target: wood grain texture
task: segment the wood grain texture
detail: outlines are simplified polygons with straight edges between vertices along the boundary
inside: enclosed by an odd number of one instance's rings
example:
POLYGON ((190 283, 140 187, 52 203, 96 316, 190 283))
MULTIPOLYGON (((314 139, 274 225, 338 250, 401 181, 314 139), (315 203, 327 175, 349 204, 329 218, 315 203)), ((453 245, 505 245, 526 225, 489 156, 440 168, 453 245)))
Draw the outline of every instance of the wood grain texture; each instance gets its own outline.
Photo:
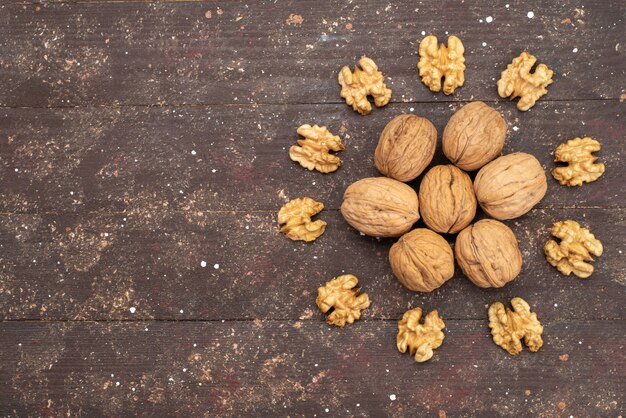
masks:
POLYGON ((319 320, 298 321, 79 323, 31 323, 17 322, 0 324, 0 385, 0 415, 5 416, 129 416, 439 416, 486 416, 617 416, 623 412, 626 375, 623 335, 615 332, 621 325, 615 321, 545 321, 545 344, 538 353, 523 352, 515 359, 491 341, 486 321, 446 321, 445 340, 430 362, 419 364, 396 350, 397 321, 361 321, 345 329, 333 329, 319 320))
MULTIPOLYGON (((0 212, 131 212, 149 203, 165 210, 241 211, 262 210, 277 211, 286 199, 306 195, 324 203, 327 209, 338 209, 346 186, 361 178, 380 175, 373 164, 374 151, 383 128, 392 118, 401 113, 415 113, 431 120, 438 129, 439 135, 435 159, 431 165, 449 163, 440 148, 443 129, 459 104, 392 104, 365 118, 343 105, 219 106, 206 107, 46 109, 0 109, 0 176, 5 179, 0 194, 0 212), (308 171, 289 159, 288 150, 298 139, 296 128, 305 122, 327 125, 332 132, 342 137, 347 149, 338 154, 344 163, 337 172, 326 175, 308 171)), ((623 134, 626 129, 626 120, 623 116, 624 105, 610 101, 582 101, 578 102, 541 102, 529 113, 518 112, 512 102, 495 105, 510 125, 504 152, 524 151, 536 156, 547 172, 555 167, 553 153, 559 144, 577 136, 592 136, 600 141, 602 149, 597 155, 606 166, 606 173, 594 184, 570 188, 558 185, 548 172, 549 190, 539 207, 625 207, 626 183, 622 182, 623 134)), ((421 177, 410 184, 418 188, 421 177)))
POLYGON ((340 103, 337 73, 345 65, 353 66, 362 54, 375 60, 389 80, 395 102, 497 99, 496 80, 513 58, 527 49, 556 72, 546 100, 619 98, 625 73, 623 32, 624 14, 620 0, 555 3, 514 1, 416 2, 370 1, 364 5, 336 0, 294 2, 276 7, 260 2, 119 3, 121 2, 4 4, 0 9, 0 78, 0 104, 6 106, 72 106, 90 104, 110 104, 309 103, 340 103), (457 35, 466 45, 466 84, 451 97, 431 94, 417 76, 417 49, 425 34, 434 34, 443 42, 448 33, 457 35), (289 15, 302 16, 302 23, 289 23, 289 15))
POLYGON ((626 265, 620 251, 624 250, 626 227, 625 210, 589 209, 534 210, 522 218, 508 222, 519 240, 524 262, 520 277, 502 289, 479 289, 468 282, 457 265, 454 278, 432 293, 413 293, 402 287, 392 273, 387 258, 392 239, 379 240, 362 236, 347 224, 338 211, 323 211, 318 217, 328 222, 327 232, 312 244, 291 241, 279 232, 275 214, 262 212, 208 213, 204 214, 161 212, 151 207, 132 214, 106 215, 20 215, 4 216, 0 240, 3 290, 0 294, 0 315, 5 319, 109 320, 166 319, 200 319, 207 320, 324 318, 315 305, 316 289, 332 278, 345 273, 357 275, 364 292, 370 295, 372 307, 364 314, 365 318, 395 318, 418 301, 430 309, 438 309, 450 319, 481 319, 487 304, 517 296, 524 298, 549 319, 624 319, 623 303, 608 303, 623 291, 626 278, 626 265), (589 227, 604 244, 605 253, 594 262, 596 272, 586 280, 563 276, 544 259, 543 246, 550 237, 551 223, 565 219, 574 219, 589 227), (584 295, 585 309, 579 305, 584 295))
MULTIPOLYGON (((623 294, 626 283, 626 195, 623 140, 626 61, 623 37, 626 13, 619 0, 570 2, 508 1, 291 1, 282 3, 231 1, 62 1, 0 3, 0 416, 156 416, 468 416, 615 417, 624 415, 626 374, 623 294), (525 265, 519 278, 501 289, 477 289, 456 269, 455 277, 434 293, 418 294, 405 290, 391 274, 386 255, 393 241, 362 237, 344 221, 338 210, 345 187, 358 179, 378 175, 373 163, 374 150, 384 125, 399 113, 414 113, 432 120, 441 135, 452 113, 466 102, 482 99, 502 113, 509 129, 504 152, 524 151, 536 156, 548 174, 556 145, 578 136, 592 136, 603 144, 598 156, 607 171, 598 181, 576 189, 559 186, 549 175, 547 196, 529 214, 507 223, 519 239, 525 265), (541 254, 552 222, 571 218, 590 228, 606 248, 589 280, 561 276, 541 254), (527 299, 545 327, 543 349, 513 358, 491 341, 485 312, 488 304, 517 296, 527 299), (417 45, 426 34, 460 36, 466 48, 466 84, 452 96, 430 93, 417 76, 417 45), (391 104, 362 118, 339 98, 338 70, 366 54, 378 63, 394 93, 391 104), (514 103, 497 97, 496 82, 507 63, 526 49, 556 72, 548 93, 527 113, 518 112, 514 103), (340 330, 326 325, 314 302, 318 286, 341 273, 354 273, 373 302, 360 322, 340 330), (395 349, 396 322, 407 308, 438 309, 446 323, 446 339, 429 363, 418 364, 395 349), (289 159, 287 149, 297 141, 296 128, 305 122, 325 125, 344 140, 343 166, 331 176, 307 171, 289 159), (306 195, 324 203, 328 231, 312 245, 291 241, 277 232, 276 212, 287 200, 306 195)), ((447 163, 439 145, 432 165, 447 163)))

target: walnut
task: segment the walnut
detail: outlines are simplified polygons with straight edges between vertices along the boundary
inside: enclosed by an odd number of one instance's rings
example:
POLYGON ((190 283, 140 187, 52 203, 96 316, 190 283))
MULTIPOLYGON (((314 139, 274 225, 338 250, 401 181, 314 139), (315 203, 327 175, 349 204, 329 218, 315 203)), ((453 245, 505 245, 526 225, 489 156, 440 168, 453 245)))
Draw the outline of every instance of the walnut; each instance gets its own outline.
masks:
POLYGON ((522 265, 522 255, 519 249, 517 240, 512 230, 497 220, 485 219, 477 222, 461 231, 457 237, 455 247, 455 254, 457 262, 466 276, 476 285, 483 288, 498 288, 513 280, 520 273, 522 265))
POLYGON ((318 288, 318 295, 316 299, 316 303, 319 309, 325 314, 332 309, 332 312, 327 316, 326 321, 330 324, 342 327, 347 323, 352 323, 356 320, 360 319, 361 311, 369 307, 371 303, 367 294, 359 294, 360 289, 355 289, 358 279, 353 275, 350 274, 337 277, 329 281, 323 286, 318 288))
POLYGON ((443 151, 447 158, 458 167, 467 171, 477 170, 495 158, 503 149, 507 131, 507 124, 499 112, 479 100, 465 105, 452 116, 444 130, 442 143, 443 151))
POLYGON ((545 173, 540 163, 534 156, 524 153, 513 153, 498 158, 481 168, 474 181, 474 187, 478 202, 485 212, 492 217, 501 220, 512 219, 522 216, 534 207, 544 196, 547 190, 547 181, 545 173))
POLYGON ((516 297, 511 300, 512 310, 508 309, 500 302, 493 303, 489 308, 488 312, 489 320, 489 325, 494 342, 514 356, 519 354, 522 350, 522 337, 531 352, 536 352, 542 347, 543 343, 541 336, 543 331, 543 327, 537 318, 537 314, 530 311, 530 306, 523 299, 516 297))
POLYGON ((418 64, 419 74, 422 78, 423 83, 433 92, 437 92, 441 91, 441 79, 445 78, 443 89, 444 94, 449 95, 453 93, 456 88, 464 85, 464 72, 465 68, 464 49, 462 42, 457 36, 450 36, 448 39, 448 47, 444 44, 438 45, 437 37, 430 35, 423 39, 420 44, 419 49, 420 60, 418 64))
POLYGON ((348 66, 344 66, 341 70, 338 77, 338 82, 342 86, 341 93, 341 97, 346 99, 346 103, 354 108, 354 110, 363 115, 368 115, 371 111, 371 105, 367 97, 369 95, 373 96, 375 104, 378 108, 384 106, 391 100, 392 91, 384 84, 384 77, 372 59, 364 56, 359 61, 359 67, 356 66, 353 74, 348 66))
POLYGON ((604 164, 595 164, 597 157, 591 154, 600 150, 600 143, 589 137, 580 138, 578 137, 558 146, 555 152, 555 162, 561 162, 568 163, 568 166, 558 167, 552 170, 552 175, 561 185, 574 186, 580 186, 585 182, 592 182, 598 179, 604 173, 605 169, 604 164))
POLYGON ((454 257, 451 247, 445 239, 436 233, 426 228, 417 228, 403 235, 391 248, 389 254, 389 260, 394 274, 403 285, 412 291, 429 292, 439 287, 452 278, 454 271, 454 257))
POLYGON ((409 186, 396 180, 384 177, 366 178, 358 181, 349 186, 345 191, 341 208, 342 215, 351 226, 364 234, 376 237, 397 237, 408 231, 419 218, 418 198, 416 192, 409 186))
POLYGON ((333 135, 326 127, 322 126, 304 124, 297 129, 297 133, 305 138, 297 141, 299 146, 293 145, 289 151, 289 155, 292 160, 298 162, 303 167, 309 170, 316 170, 323 173, 328 173, 336 171, 341 164, 340 158, 335 155, 329 153, 329 151, 340 151, 344 150, 344 146, 339 136, 333 135))
POLYGON ((503 98, 509 97, 512 99, 520 97, 517 108, 522 111, 526 111, 531 108, 540 97, 547 93, 546 87, 552 83, 552 79, 553 71, 548 68, 545 64, 539 64, 536 68, 534 73, 530 73, 531 69, 537 61, 535 57, 527 52, 522 52, 520 56, 513 59, 512 63, 508 65, 506 70, 501 73, 501 79, 497 82, 498 94, 503 98))
POLYGON ((565 275, 572 273, 581 278, 587 278, 593 273, 594 267, 587 261, 593 261, 592 255, 601 256, 603 252, 603 247, 600 241, 587 229, 580 226, 577 222, 570 220, 554 223, 551 231, 552 235, 560 239, 560 244, 553 240, 548 241, 544 247, 544 251, 547 261, 565 275))
POLYGON ((471 179, 465 172, 452 165, 439 165, 430 169, 422 179, 419 190, 420 212, 424 222, 430 229, 442 233, 456 233, 469 225, 475 216, 477 204, 471 179))
POLYGON ((443 320, 439 316, 437 310, 433 310, 429 314, 425 316, 423 325, 420 321, 422 314, 422 309, 418 307, 405 312, 402 319, 398 323, 397 346, 398 350, 402 353, 406 352, 408 347, 410 355, 415 355, 416 362, 424 362, 432 358, 433 354, 433 350, 441 346, 445 336, 442 331, 445 327, 443 320))
POLYGON ((382 174, 403 182, 408 182, 419 176, 432 160, 435 152, 437 140, 437 131, 435 127, 428 119, 410 114, 398 115, 386 125, 380 137, 375 153, 375 165, 382 174))
POLYGON ((323 203, 317 202, 310 198, 305 197, 292 200, 284 205, 280 210, 278 214, 278 222, 282 225, 280 231, 293 240, 313 241, 324 233, 327 223, 322 220, 311 221, 311 217, 319 213, 324 207, 323 203))

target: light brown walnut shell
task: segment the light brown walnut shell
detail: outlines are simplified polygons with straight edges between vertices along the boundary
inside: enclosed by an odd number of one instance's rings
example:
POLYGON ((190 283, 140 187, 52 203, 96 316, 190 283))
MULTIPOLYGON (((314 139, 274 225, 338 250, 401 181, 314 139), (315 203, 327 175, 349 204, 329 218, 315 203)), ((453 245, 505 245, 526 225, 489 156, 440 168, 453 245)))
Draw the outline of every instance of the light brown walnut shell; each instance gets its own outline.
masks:
POLYGON ((435 152, 437 140, 437 131, 435 127, 428 119, 410 114, 398 115, 388 123, 381 134, 375 153, 375 165, 382 174, 403 182, 408 182, 419 176, 432 160, 435 152))
POLYGON ((478 202, 485 212, 492 217, 501 220, 513 219, 522 216, 533 208, 544 196, 547 190, 547 181, 545 173, 540 163, 534 156, 524 153, 514 153, 500 157, 486 165, 478 172, 474 182, 474 188, 478 202))
POLYGON ((484 219, 462 230, 457 237, 455 247, 455 254, 457 262, 466 276, 476 285, 483 288, 500 288, 517 277, 521 270, 522 264, 522 255, 519 249, 517 240, 512 230, 498 220, 484 219))
POLYGON ((422 292, 430 292, 439 287, 452 278, 454 271, 454 257, 451 247, 445 239, 436 233, 426 228, 417 228, 403 235, 391 248, 389 254, 389 260, 394 274, 402 284, 410 290, 422 292))
POLYGON ((345 191, 341 208, 342 215, 351 226, 364 234, 376 237, 397 237, 408 231, 419 218, 418 198, 416 192, 409 186, 396 180, 384 177, 374 177, 360 180, 349 186, 345 191))
POLYGON ((453 114, 444 130, 442 144, 443 152, 450 161, 458 167, 466 171, 473 171, 479 169, 500 154, 503 148, 507 131, 507 124, 499 112, 479 100, 466 105, 453 114))
POLYGON ((456 233, 470 224, 476 214, 477 203, 471 179, 465 172, 452 165, 440 165, 430 169, 423 178, 419 190, 420 213, 425 224, 434 231, 442 233, 456 233))

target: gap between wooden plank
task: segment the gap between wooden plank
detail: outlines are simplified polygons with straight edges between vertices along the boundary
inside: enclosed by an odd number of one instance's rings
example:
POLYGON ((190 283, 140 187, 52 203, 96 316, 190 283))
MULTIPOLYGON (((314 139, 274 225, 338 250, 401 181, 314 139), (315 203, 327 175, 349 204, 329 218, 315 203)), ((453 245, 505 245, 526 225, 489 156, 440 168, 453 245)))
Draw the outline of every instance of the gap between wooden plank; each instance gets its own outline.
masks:
MULTIPOLYGON (((338 105, 345 104, 345 101, 337 100, 338 101, 316 102, 263 102, 241 103, 212 103, 208 102, 198 103, 179 103, 165 104, 127 103, 92 105, 66 105, 44 106, 9 106, 0 104, 0 109, 22 109, 26 110, 35 109, 94 109, 109 108, 113 109, 124 108, 192 108, 215 107, 239 107, 276 106, 303 106, 338 105)), ((481 101, 486 103, 499 104, 508 103, 512 100, 501 99, 471 98, 473 99, 443 100, 399 101, 390 101, 388 105, 428 104, 445 104, 468 103, 476 101, 481 101)), ((617 97, 610 97, 604 98, 601 97, 597 98, 563 99, 543 99, 542 102, 551 103, 569 102, 572 103, 602 101, 616 101, 623 103, 624 99, 617 97)))

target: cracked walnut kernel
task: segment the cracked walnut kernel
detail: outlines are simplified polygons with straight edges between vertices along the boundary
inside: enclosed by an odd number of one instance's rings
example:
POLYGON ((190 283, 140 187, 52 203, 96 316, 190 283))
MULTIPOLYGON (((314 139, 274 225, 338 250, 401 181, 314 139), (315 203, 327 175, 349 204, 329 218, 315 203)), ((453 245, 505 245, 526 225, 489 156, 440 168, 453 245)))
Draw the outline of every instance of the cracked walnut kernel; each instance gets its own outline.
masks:
POLYGON ((466 67, 464 63, 464 47, 460 39, 455 36, 448 37, 448 45, 442 44, 438 46, 438 41, 436 36, 430 35, 422 40, 419 47, 419 51, 420 59, 418 63, 419 74, 422 78, 423 83, 433 92, 440 92, 442 87, 441 81, 444 77, 443 90, 444 94, 448 95, 452 94, 457 87, 461 87, 464 83, 464 71, 466 67))
POLYGON ((501 78, 497 81, 498 93, 502 98, 510 97, 512 99, 520 97, 517 108, 522 111, 526 111, 532 107, 539 98, 547 93, 546 87, 552 83, 552 79, 553 71, 548 68, 545 64, 539 64, 531 75, 530 71, 537 60, 534 56, 527 52, 522 52, 519 56, 514 59, 501 74, 501 78))
POLYGON ((364 56, 359 61, 358 65, 352 73, 348 66, 344 66, 341 70, 338 76, 338 81, 342 88, 340 94, 342 98, 345 98, 347 104, 353 107, 354 110, 363 115, 368 115, 371 111, 371 105, 367 97, 369 95, 373 96, 376 107, 385 106, 390 100, 392 92, 384 83, 384 77, 372 59, 364 56))
POLYGON ((561 185, 572 186, 580 186, 585 182, 589 183, 598 179, 605 172, 605 165, 600 163, 596 164, 597 157, 592 154, 592 153, 600 150, 600 143, 592 138, 588 137, 578 137, 559 145, 555 151, 555 162, 559 162, 568 163, 568 166, 558 167, 552 170, 552 175, 561 185))
POLYGON ((290 239, 294 240, 313 241, 323 234, 327 225, 325 221, 321 220, 312 221, 311 217, 319 213, 324 207, 323 203, 317 202, 310 198, 306 197, 292 200, 284 205, 280 210, 278 214, 278 221, 281 226, 280 232, 286 234, 290 239))
POLYGON ((587 278, 593 273, 594 267, 587 261, 593 261, 592 254, 596 256, 601 256, 603 252, 603 247, 600 241, 587 229, 580 226, 577 222, 570 220, 554 223, 551 231, 552 235, 560 239, 560 244, 553 240, 548 241, 544 247, 544 251, 547 261, 565 275, 572 273, 581 278, 587 278))
POLYGON ((358 279, 353 275, 347 274, 335 278, 329 281, 323 286, 318 288, 318 295, 315 302, 322 313, 326 313, 332 309, 332 312, 327 316, 326 321, 330 324, 342 327, 347 323, 352 323, 356 320, 360 319, 361 311, 369 307, 371 302, 367 294, 359 294, 360 289, 355 289, 358 283, 358 279))
POLYGON ((516 297, 511 300, 512 311, 501 303, 497 302, 493 303, 488 309, 489 325, 494 342, 514 356, 519 354, 522 350, 522 338, 531 352, 536 352, 542 347, 543 343, 541 336, 543 331, 543 327, 537 318, 537 314, 530 311, 530 306, 523 299, 516 297))
POLYGON ((294 145, 289 150, 289 155, 292 160, 299 163, 303 167, 309 170, 316 170, 322 173, 328 173, 336 171, 341 164, 340 158, 330 153, 330 151, 341 151, 345 149, 340 137, 331 133, 326 127, 322 126, 304 124, 297 129, 297 133, 305 138, 297 141, 299 146, 294 145))
POLYGON ((414 354, 416 362, 424 362, 432 358, 433 354, 433 350, 441 346, 445 336, 442 331, 445 326, 444 322, 439 316, 437 310, 433 310, 429 314, 425 316, 423 325, 420 321, 422 314, 422 309, 418 307, 405 312, 402 319, 398 323, 397 348, 401 353, 405 353, 408 349, 411 355, 414 354))

